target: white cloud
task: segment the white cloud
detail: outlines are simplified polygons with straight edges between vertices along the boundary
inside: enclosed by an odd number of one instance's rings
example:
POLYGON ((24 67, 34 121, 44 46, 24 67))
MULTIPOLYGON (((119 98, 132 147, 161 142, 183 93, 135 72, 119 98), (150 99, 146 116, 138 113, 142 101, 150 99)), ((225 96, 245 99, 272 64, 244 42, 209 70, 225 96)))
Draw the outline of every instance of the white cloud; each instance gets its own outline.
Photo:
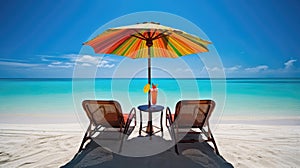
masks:
POLYGON ((99 57, 95 57, 88 55, 84 55, 76 59, 76 62, 81 63, 85 63, 94 64, 95 65, 99 63, 97 62, 99 62, 101 58, 99 57))
POLYGON ((52 62, 52 63, 48 65, 48 67, 53 68, 72 68, 74 64, 75 63, 67 62, 55 61, 57 62, 52 62))
POLYGON ((183 70, 185 71, 183 72, 191 72, 193 71, 189 68, 187 68, 183 70))
POLYGON ((87 63, 82 63, 81 66, 88 67, 93 66, 91 64, 87 63))
POLYGON ((241 69, 242 66, 240 65, 236 65, 231 67, 225 68, 224 67, 225 71, 230 72, 235 72, 241 69))
POLYGON ((267 70, 269 67, 266 65, 261 65, 254 67, 246 68, 245 71, 252 72, 258 72, 267 70))
POLYGON ((206 70, 209 72, 220 72, 224 71, 224 68, 222 67, 211 67, 213 68, 206 67, 206 70))
POLYGON ((111 68, 115 66, 115 64, 111 64, 110 62, 106 60, 103 60, 99 62, 98 67, 107 68, 111 68))
POLYGON ((35 67, 41 65, 39 64, 25 63, 18 62, 14 62, 0 61, 0 65, 5 66, 20 67, 35 67))
POLYGON ((87 67, 88 66, 95 66, 95 65, 100 68, 111 68, 115 66, 116 65, 110 62, 112 62, 111 59, 107 59, 102 57, 96 56, 84 55, 82 56, 77 59, 76 60, 76 64, 79 65, 87 67))
POLYGON ((72 66, 76 63, 69 62, 64 63, 67 65, 72 65, 72 66))
POLYGON ((57 56, 45 55, 37 55, 41 57, 41 61, 46 62, 55 62, 68 61, 75 62, 78 57, 78 55, 76 54, 66 54, 57 56))
POLYGON ((66 65, 68 64, 61 65, 49 64, 48 67, 53 68, 70 68, 73 66, 71 65, 66 65))
POLYGON ((116 65, 114 64, 106 64, 101 67, 105 68, 112 68, 116 65))
POLYGON ((294 63, 298 60, 292 59, 290 60, 288 60, 288 61, 284 63, 285 67, 285 69, 289 69, 289 68, 293 67, 294 63))
POLYGON ((75 65, 79 66, 86 67, 96 66, 100 68, 112 68, 116 65, 115 64, 111 63, 115 61, 113 59, 99 56, 86 55, 72 54, 64 54, 66 55, 54 56, 44 55, 40 55, 41 59, 41 61, 45 62, 49 62, 47 66, 51 68, 70 68, 74 66, 75 65))
POLYGON ((228 67, 210 67, 212 68, 205 67, 201 70, 204 71, 206 70, 212 72, 225 72, 223 71, 230 72, 236 72, 241 69, 242 66, 240 65, 234 65, 236 66, 228 67))
POLYGON ((51 63, 54 65, 58 65, 63 63, 59 61, 58 61, 54 62, 51 63))
POLYGON ((66 54, 59 57, 62 57, 60 58, 69 59, 71 61, 76 61, 76 59, 81 55, 75 54, 66 54))
POLYGON ((191 72, 193 71, 189 68, 183 68, 185 69, 181 68, 177 68, 175 72, 181 72, 179 73, 186 72, 191 72))
POLYGON ((30 62, 27 60, 14 59, 0 58, 0 61, 9 62, 20 62, 24 63, 25 62, 30 62))
POLYGON ((45 62, 52 61, 50 60, 45 58, 41 58, 42 61, 45 62))
POLYGON ((36 55, 38 56, 42 57, 41 58, 40 57, 41 61, 46 62, 54 61, 56 60, 52 60, 56 58, 55 56, 43 55, 36 55))

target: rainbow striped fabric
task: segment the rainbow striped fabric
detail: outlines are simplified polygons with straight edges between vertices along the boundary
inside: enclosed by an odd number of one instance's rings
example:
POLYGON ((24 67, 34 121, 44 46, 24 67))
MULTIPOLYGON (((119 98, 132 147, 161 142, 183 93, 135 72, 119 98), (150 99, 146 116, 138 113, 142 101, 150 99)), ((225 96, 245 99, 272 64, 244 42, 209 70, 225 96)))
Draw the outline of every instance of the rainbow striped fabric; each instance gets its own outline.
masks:
POLYGON ((88 45, 92 47, 96 53, 108 54, 112 54, 129 57, 134 59, 139 58, 150 58, 160 57, 171 58, 175 58, 186 55, 204 52, 208 52, 207 46, 210 42, 180 30, 165 26, 152 22, 145 22, 138 24, 108 29, 101 34, 97 36, 89 41, 85 42, 84 45, 88 45))

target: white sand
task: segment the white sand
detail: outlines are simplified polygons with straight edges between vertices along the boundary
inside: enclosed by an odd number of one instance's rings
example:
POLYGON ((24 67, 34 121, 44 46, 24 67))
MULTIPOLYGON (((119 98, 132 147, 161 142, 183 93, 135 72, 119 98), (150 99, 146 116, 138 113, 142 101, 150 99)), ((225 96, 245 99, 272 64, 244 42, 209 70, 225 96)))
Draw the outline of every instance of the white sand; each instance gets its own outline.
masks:
POLYGON ((78 144, 80 144, 81 138, 83 134, 79 126, 75 124, 59 125, 39 125, 41 124, 33 125, 20 125, 0 124, 0 167, 58 167, 69 161, 71 159, 78 148, 78 144), (78 131, 73 131, 72 128, 74 128, 78 131))
MULTIPOLYGON (((220 124, 213 132, 221 154, 225 159, 236 167, 300 167, 300 126, 262 125, 225 124, 220 124)), ((68 163, 77 151, 81 141, 84 131, 76 124, 28 125, 20 125, 0 124, 0 167, 58 167, 68 163)))
POLYGON ((247 125, 223 124, 218 127, 214 132, 219 148, 220 152, 225 159, 236 167, 276 167, 280 168, 287 167, 300 167, 300 126, 284 126, 276 125, 272 126, 260 125, 247 125))

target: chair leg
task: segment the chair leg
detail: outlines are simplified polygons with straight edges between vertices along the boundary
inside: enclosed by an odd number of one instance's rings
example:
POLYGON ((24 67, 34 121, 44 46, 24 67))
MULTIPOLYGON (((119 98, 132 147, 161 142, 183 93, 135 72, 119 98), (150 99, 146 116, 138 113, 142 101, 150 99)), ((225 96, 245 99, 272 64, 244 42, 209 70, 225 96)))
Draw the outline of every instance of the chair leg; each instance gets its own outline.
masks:
POLYGON ((179 154, 178 145, 176 143, 175 146, 175 151, 177 154, 178 156, 179 154))
POLYGON ((123 134, 127 134, 129 128, 130 127, 126 124, 124 128, 123 134))
POLYGON ((89 124, 88 128, 85 133, 80 146, 78 151, 75 156, 82 150, 85 143, 88 139, 92 139, 87 135, 90 133, 91 129, 91 124, 89 124))
POLYGON ((124 140, 126 134, 125 133, 121 133, 122 135, 121 141, 118 153, 121 153, 122 151, 123 144, 124 140))
POLYGON ((87 133, 86 132, 82 140, 81 144, 77 153, 78 153, 82 150, 83 146, 87 139, 86 135, 87 137, 87 133))
POLYGON ((75 158, 81 151, 82 150, 85 143, 89 138, 90 140, 90 137, 87 137, 87 132, 86 132, 83 138, 80 146, 78 151, 77 152, 74 156, 73 158, 75 158))
POLYGON ((175 143, 175 151, 177 154, 178 155, 179 155, 179 151, 178 146, 179 141, 177 141, 177 139, 174 126, 176 125, 172 125, 171 127, 170 125, 171 131, 171 135, 172 133, 175 143))
POLYGON ((216 143, 212 134, 211 135, 211 140, 214 146, 216 154, 219 155, 220 155, 220 154, 217 147, 216 143))
POLYGON ((208 132, 203 131, 201 132, 206 133, 209 135, 204 134, 206 135, 208 140, 211 141, 212 141, 212 142, 214 146, 215 151, 217 155, 221 155, 220 154, 217 147, 215 140, 209 126, 209 122, 207 125, 208 129, 208 132))
POLYGON ((165 123, 167 128, 169 127, 168 124, 168 114, 166 114, 166 118, 165 122, 167 123, 165 123))

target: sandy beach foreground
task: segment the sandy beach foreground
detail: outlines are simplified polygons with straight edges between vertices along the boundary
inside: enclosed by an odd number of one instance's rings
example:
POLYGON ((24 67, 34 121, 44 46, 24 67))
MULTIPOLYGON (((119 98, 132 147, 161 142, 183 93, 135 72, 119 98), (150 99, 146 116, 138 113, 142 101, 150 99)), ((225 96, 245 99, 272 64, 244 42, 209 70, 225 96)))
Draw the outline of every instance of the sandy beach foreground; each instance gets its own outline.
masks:
MULTIPOLYGON (((219 124, 214 133, 221 155, 230 163, 235 167, 300 167, 300 161, 299 156, 300 154, 300 125, 291 126, 285 125, 249 125, 241 124, 219 124)), ((84 132, 82 128, 77 124, 42 124, 32 125, 28 124, 22 125, 4 124, 0 124, 0 167, 59 167, 69 162, 77 151, 84 132)))

